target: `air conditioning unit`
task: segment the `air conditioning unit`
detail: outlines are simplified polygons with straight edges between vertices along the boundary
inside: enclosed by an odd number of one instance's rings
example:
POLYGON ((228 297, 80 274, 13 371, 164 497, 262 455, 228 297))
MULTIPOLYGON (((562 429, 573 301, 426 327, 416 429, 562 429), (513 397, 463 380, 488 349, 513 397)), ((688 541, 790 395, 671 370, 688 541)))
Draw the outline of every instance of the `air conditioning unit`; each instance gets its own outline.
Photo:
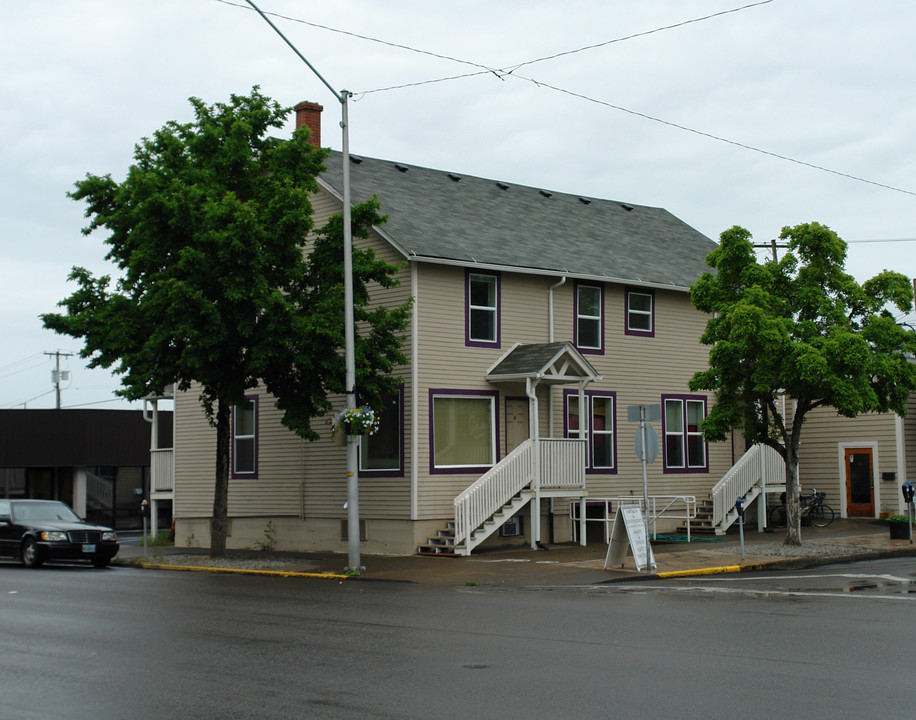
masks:
POLYGON ((515 515, 504 523, 500 528, 498 533, 500 537, 517 537, 523 535, 523 528, 522 517, 515 515))

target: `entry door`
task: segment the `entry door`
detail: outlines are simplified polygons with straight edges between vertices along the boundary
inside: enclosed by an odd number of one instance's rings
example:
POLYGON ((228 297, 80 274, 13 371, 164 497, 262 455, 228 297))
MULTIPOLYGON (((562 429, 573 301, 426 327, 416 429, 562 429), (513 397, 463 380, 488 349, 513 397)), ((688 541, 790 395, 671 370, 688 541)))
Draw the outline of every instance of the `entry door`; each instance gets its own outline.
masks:
POLYGON ((506 450, 507 454, 517 447, 529 437, 528 410, 529 403, 527 399, 523 398, 511 398, 506 400, 506 450))
POLYGON ((847 511, 847 516, 861 516, 874 517, 875 506, 874 501, 872 448, 845 448, 847 511))

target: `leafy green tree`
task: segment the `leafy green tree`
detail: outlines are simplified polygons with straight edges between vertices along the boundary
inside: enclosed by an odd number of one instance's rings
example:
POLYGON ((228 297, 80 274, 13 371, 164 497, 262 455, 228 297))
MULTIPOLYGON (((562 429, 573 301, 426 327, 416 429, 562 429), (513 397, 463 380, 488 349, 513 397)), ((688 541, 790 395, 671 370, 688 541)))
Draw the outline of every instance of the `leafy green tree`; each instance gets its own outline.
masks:
MULTIPOLYGON (((275 397, 285 425, 306 439, 317 439, 310 420, 331 409, 327 394, 345 391, 342 220, 336 216, 305 246, 313 226, 311 201, 327 151, 311 145, 307 128, 296 130, 289 141, 269 137, 268 132, 282 127, 290 110, 264 97, 256 86, 249 96, 231 96, 230 102, 209 106, 193 97, 194 123, 169 123, 136 146, 133 163, 123 182, 89 174, 69 196, 87 203, 85 235, 102 228, 108 231, 106 258, 118 268, 118 277, 95 277, 83 268, 74 268, 69 277, 79 288, 59 304, 66 312, 41 315, 45 327, 85 341, 81 354, 92 367, 110 367, 122 377, 119 395, 132 400, 159 393, 171 383, 184 391, 199 387, 201 405, 217 436, 211 553, 225 552, 232 407, 244 402, 246 392, 260 385, 275 397)), ((357 386, 368 400, 394 390, 399 379, 389 375, 395 366, 407 362, 400 349, 410 310, 409 303, 393 309, 368 307, 370 282, 386 288, 397 284, 395 266, 376 259, 372 251, 353 249, 354 316, 361 332, 356 332, 357 386)), ((352 209, 353 237, 367 237, 371 226, 385 222, 375 198, 352 209)))
POLYGON ((774 447, 785 460, 788 518, 786 544, 800 545, 800 520, 797 471, 802 427, 808 412, 820 406, 832 406, 840 416, 853 417, 863 413, 891 411, 903 416, 908 395, 916 386, 916 367, 911 360, 916 350, 916 334, 899 326, 887 309, 889 305, 907 313, 913 304, 913 291, 907 276, 887 270, 860 285, 844 269, 847 244, 829 228, 815 222, 784 228, 779 238, 788 241, 788 252, 778 261, 757 262, 749 231, 736 226, 722 233, 719 246, 707 257, 707 263, 718 272, 705 274, 690 288, 693 306, 712 316, 700 341, 710 346, 709 369, 696 373, 690 382, 691 390, 715 390, 718 400, 702 425, 707 440, 725 440, 732 429, 740 429, 747 440, 774 447), (783 391, 791 401, 786 408, 795 408, 783 418, 776 396, 783 391))

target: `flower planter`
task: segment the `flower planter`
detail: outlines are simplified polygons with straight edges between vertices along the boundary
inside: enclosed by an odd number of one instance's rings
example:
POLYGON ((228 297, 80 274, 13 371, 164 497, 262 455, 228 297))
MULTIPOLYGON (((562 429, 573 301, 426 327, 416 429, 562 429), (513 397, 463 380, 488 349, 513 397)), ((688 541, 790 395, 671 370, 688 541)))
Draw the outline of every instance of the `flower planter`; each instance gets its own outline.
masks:
POLYGON ((329 421, 333 443, 340 446, 346 445, 346 438, 349 434, 358 438, 363 435, 373 435, 379 427, 379 420, 377 414, 367 404, 357 408, 350 409, 346 408, 339 411, 334 419, 329 421))
POLYGON ((908 522, 892 521, 888 523, 890 535, 890 539, 901 539, 906 540, 910 538, 909 531, 908 522))

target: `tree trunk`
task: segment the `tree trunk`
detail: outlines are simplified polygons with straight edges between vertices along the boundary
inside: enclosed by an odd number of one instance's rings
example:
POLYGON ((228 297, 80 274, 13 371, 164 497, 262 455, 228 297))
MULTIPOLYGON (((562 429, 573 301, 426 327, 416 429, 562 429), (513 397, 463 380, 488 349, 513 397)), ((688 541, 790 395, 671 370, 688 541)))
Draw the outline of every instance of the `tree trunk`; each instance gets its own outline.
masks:
POLYGON ((218 399, 216 428, 217 434, 217 447, 213 510, 211 522, 211 535, 210 544, 211 556, 217 557, 225 555, 226 546, 229 468, 231 433, 231 406, 218 399))
POLYGON ((797 447, 793 447, 793 443, 789 443, 786 449, 786 487, 787 531, 784 545, 801 546, 798 471, 798 460, 797 447))

